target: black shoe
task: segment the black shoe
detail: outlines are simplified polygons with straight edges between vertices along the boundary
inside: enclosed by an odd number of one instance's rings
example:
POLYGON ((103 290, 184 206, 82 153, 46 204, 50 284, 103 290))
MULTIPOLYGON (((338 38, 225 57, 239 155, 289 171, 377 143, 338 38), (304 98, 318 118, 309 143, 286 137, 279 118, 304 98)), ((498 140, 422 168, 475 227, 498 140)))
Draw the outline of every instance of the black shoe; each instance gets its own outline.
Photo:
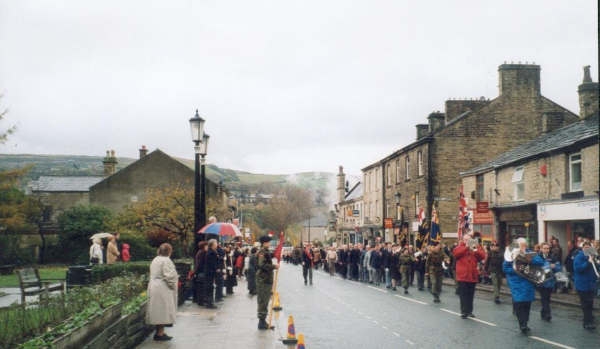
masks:
POLYGON ((213 304, 210 304, 206 305, 206 308, 209 309, 218 309, 216 308, 218 307, 213 304))
POLYGON ((521 332, 524 334, 525 334, 530 331, 532 330, 530 328, 526 326, 521 326, 523 327, 520 327, 521 332))
POLYGON ((392 288, 393 291, 397 291, 397 288, 395 287, 392 288))
POLYGON ((441 301, 439 298, 435 298, 433 302, 438 303, 442 302, 441 301))
POLYGON ((313 285, 312 281, 311 280, 310 285, 313 285))
POLYGON ((475 315, 472 313, 471 313, 467 315, 470 316, 468 317, 475 318, 475 315))
POLYGON ((268 323, 266 323, 265 319, 261 318, 260 320, 259 318, 258 329, 261 330, 267 330, 268 328, 268 323))
POLYGON ((387 289, 390 289, 392 287, 390 286, 386 286, 387 289))
POLYGON ((173 326, 173 324, 168 324, 164 325, 165 327, 172 328, 173 326))
POLYGON ((405 289, 404 292, 404 294, 409 294, 408 290, 405 289))
POLYGON ((495 297, 494 303, 496 304, 500 304, 501 303, 498 297, 496 299, 495 297))
POLYGON ((461 316, 459 316, 463 319, 466 319, 468 316, 468 314, 463 314, 465 313, 461 314, 461 316))
POLYGON ((161 335, 163 336, 158 336, 155 334, 153 338, 153 340, 158 341, 167 341, 172 339, 172 337, 165 334, 161 335))
POLYGON ((307 285, 307 281, 304 281, 304 285, 307 285))
POLYGON ((424 291, 424 288, 419 288, 418 291, 424 291))
POLYGON ((588 330, 592 330, 596 329, 596 327, 593 322, 589 322, 591 323, 585 323, 583 327, 588 330))

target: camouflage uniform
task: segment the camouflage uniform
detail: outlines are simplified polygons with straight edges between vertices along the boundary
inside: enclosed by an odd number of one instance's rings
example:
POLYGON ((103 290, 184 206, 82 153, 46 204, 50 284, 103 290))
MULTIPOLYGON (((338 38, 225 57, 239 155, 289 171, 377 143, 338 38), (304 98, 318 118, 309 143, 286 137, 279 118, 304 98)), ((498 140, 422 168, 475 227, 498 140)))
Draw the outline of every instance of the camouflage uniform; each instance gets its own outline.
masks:
POLYGON ((485 265, 486 269, 489 274, 492 281, 494 290, 493 295, 495 300, 499 299, 500 291, 502 284, 503 271, 502 268, 504 261, 504 254, 499 251, 491 251, 488 255, 485 265))
POLYGON ((408 290, 409 284, 409 280, 412 270, 412 266, 415 260, 414 256, 411 254, 404 254, 404 253, 399 256, 400 262, 400 271, 402 275, 402 285, 406 292, 407 288, 408 290))
POLYGON ((257 303, 258 301, 258 318, 264 320, 268 314, 268 304, 272 293, 273 277, 273 271, 275 268, 272 263, 272 259, 268 249, 269 248, 262 246, 258 253, 258 269, 256 275, 257 303))
POLYGON ((443 276, 444 272, 442 264, 447 256, 440 251, 434 251, 429 252, 427 259, 425 268, 431 280, 432 285, 431 292, 434 296, 435 302, 439 301, 439 296, 441 292, 443 276))

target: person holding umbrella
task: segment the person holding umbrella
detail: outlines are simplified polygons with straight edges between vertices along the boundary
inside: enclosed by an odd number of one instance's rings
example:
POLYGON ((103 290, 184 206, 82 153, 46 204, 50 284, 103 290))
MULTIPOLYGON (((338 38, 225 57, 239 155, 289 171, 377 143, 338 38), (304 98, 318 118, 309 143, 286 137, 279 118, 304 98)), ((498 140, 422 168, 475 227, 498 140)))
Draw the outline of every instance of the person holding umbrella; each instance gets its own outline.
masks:
POLYGON ((102 240, 99 238, 95 238, 91 247, 90 248, 90 264, 95 265, 99 264, 103 264, 102 240))

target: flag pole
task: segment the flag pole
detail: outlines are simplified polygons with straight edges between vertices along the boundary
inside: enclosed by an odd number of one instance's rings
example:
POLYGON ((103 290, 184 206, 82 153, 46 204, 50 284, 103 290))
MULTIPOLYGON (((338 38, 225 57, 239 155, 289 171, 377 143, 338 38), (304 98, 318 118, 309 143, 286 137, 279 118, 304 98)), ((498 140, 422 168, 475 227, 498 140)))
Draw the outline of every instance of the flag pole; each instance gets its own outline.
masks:
MULTIPOLYGON (((273 312, 274 303, 277 286, 279 268, 276 269, 276 270, 274 282, 272 290, 271 300, 271 304, 269 317, 268 328, 271 329, 272 318, 273 312)), ((280 266, 281 252, 281 251, 283 244, 283 233, 284 232, 280 233, 280 240, 276 249, 274 253, 275 257, 276 259, 277 257, 278 266, 280 266)))

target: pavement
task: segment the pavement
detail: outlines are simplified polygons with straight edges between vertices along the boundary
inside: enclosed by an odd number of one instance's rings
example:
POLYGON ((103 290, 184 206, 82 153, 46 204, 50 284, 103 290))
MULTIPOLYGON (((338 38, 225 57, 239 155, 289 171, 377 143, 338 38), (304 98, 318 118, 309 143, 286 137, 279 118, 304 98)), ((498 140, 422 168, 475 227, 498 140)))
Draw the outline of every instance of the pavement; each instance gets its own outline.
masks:
MULTIPOLYGON (((16 303, 20 303, 21 295, 21 293, 20 288, 0 288, 0 291, 6 293, 6 295, 1 297, 0 298, 0 308, 5 307, 7 307, 16 302, 16 303)), ((30 301, 40 298, 37 296, 29 296, 31 297, 26 297, 26 301, 30 301)))
MULTIPOLYGON (((529 326, 533 329, 527 336, 520 333, 516 319, 513 315, 509 291, 501 295, 502 304, 494 304, 491 293, 477 290, 475 300, 474 311, 476 318, 460 319, 459 299, 454 293, 454 286, 444 285, 440 303, 433 303, 431 293, 417 291, 415 287, 411 287, 407 296, 400 289, 394 292, 382 285, 376 286, 342 279, 337 276, 332 277, 320 270, 314 272, 314 285, 304 285, 301 267, 283 263, 279 275, 278 289, 283 310, 275 313, 273 323, 277 328, 273 331, 257 331, 256 298, 247 296, 246 283, 242 280, 234 290, 237 294, 227 298, 214 312, 187 302, 179 308, 178 323, 165 332, 175 337, 170 342, 155 342, 149 337, 137 348, 294 348, 282 344, 281 339, 286 336, 287 319, 290 314, 294 316, 296 333, 303 333, 307 348, 345 349, 366 347, 389 348, 454 348, 497 347, 534 349, 541 348, 600 348, 600 330, 588 331, 582 328, 582 313, 580 307, 552 303, 552 322, 541 321, 539 301, 532 304, 529 326)), ((572 298, 578 295, 556 295, 572 298)))

